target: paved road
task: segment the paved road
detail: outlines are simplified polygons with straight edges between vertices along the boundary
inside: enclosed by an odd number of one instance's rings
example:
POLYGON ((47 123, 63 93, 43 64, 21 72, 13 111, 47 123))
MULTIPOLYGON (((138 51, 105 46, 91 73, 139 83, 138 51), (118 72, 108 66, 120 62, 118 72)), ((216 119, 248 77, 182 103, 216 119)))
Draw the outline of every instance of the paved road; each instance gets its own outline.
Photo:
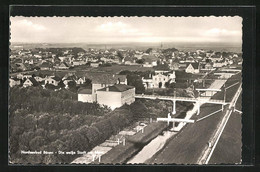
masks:
MULTIPOLYGON (((224 116, 223 112, 220 112, 210 117, 193 124, 187 124, 183 130, 182 130, 166 144, 165 148, 146 162, 147 163, 157 163, 170 164, 174 163, 179 164, 196 164, 203 151, 207 146, 208 142, 216 130, 217 126, 224 116)), ((219 105, 204 104, 201 108, 201 112, 198 118, 200 118, 220 109, 222 107, 219 105)), ((227 92, 227 97, 233 97, 235 93, 234 89, 227 92)), ((223 96, 217 93, 214 97, 219 99, 223 96)), ((194 117, 197 118, 197 116, 194 117)))

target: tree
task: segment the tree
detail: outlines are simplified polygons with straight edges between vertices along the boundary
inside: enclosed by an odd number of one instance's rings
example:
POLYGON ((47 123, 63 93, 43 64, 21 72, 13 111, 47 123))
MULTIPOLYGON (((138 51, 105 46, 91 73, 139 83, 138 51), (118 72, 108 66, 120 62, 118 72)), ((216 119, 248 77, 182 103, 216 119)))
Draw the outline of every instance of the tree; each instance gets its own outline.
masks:
POLYGON ((131 112, 133 113, 135 119, 146 117, 147 117, 148 110, 144 103, 141 102, 143 101, 136 101, 130 105, 131 112))
POLYGON ((148 53, 149 54, 152 50, 152 48, 148 48, 146 51, 146 53, 148 53))
POLYGON ((135 63, 142 64, 144 63, 144 59, 139 59, 135 61, 137 62, 135 63))
POLYGON ((65 88, 65 83, 64 85, 63 81, 61 81, 58 83, 58 87, 63 88, 65 88))
POLYGON ((68 84, 69 89, 73 91, 77 90, 76 89, 76 82, 74 81, 69 81, 68 84))
POLYGON ((145 89, 144 85, 143 84, 142 80, 140 76, 133 74, 129 74, 131 75, 127 75, 128 86, 129 85, 134 86, 136 90, 136 93, 141 94, 139 93, 144 93, 145 89))
POLYGON ((122 53, 123 52, 117 51, 117 54, 118 56, 121 60, 125 58, 124 57, 122 53))

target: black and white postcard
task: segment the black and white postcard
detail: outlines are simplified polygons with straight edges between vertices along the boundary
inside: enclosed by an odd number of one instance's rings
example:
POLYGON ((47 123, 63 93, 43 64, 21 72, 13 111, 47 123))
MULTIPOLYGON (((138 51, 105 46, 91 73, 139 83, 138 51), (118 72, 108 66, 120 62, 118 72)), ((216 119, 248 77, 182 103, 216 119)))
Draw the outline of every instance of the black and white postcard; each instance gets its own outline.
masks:
POLYGON ((242 160, 242 72, 243 56, 242 47, 242 24, 243 18, 239 16, 133 16, 128 17, 120 16, 100 17, 76 16, 66 17, 54 16, 46 17, 10 16, 9 84, 9 164, 47 164, 133 164, 241 164, 242 160))

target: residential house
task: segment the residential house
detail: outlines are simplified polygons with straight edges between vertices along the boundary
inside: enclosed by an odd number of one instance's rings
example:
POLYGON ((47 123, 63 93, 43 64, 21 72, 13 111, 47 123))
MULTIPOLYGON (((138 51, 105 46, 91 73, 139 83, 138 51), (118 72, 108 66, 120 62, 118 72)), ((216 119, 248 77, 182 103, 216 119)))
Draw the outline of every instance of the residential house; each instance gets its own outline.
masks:
POLYGON ((99 74, 90 80, 92 80, 92 89, 93 99, 94 101, 98 100, 95 98, 97 97, 96 92, 99 89, 101 89, 105 87, 114 85, 115 84, 123 84, 127 85, 127 82, 126 75, 120 75, 104 74, 99 74))
POLYGON ((209 62, 207 62, 204 67, 204 69, 211 70, 213 69, 213 65, 209 62))
POLYGON ((17 70, 24 71, 28 70, 24 63, 15 63, 15 64, 17 68, 17 70))
POLYGON ((175 71, 169 72, 171 71, 155 71, 155 75, 148 74, 150 75, 142 78, 142 82, 143 82, 145 88, 166 88, 166 83, 174 83, 176 78, 175 71))
POLYGON ((93 90, 89 89, 83 88, 85 89, 80 89, 78 92, 78 101, 92 103, 93 102, 92 95, 92 91, 93 90))
POLYGON ((55 68, 63 70, 68 69, 69 69, 69 65, 65 62, 63 62, 59 64, 56 64, 55 68))
POLYGON ((77 76, 75 75, 71 75, 62 80, 65 86, 65 88, 68 88, 68 83, 72 81, 75 82, 76 82, 77 78, 77 76))
POLYGON ((185 70, 186 73, 190 73, 194 74, 195 73, 199 73, 199 63, 190 63, 186 69, 185 70))
POLYGON ((20 85, 21 84, 21 80, 17 78, 11 78, 10 77, 9 82, 10 87, 17 86, 15 85, 20 85))
POLYGON ((222 61, 224 59, 221 54, 217 53, 219 54, 215 54, 208 58, 213 62, 213 63, 222 61))
POLYGON ((152 77, 154 88, 166 88, 166 83, 174 83, 175 81, 176 75, 175 77, 175 72, 174 70, 171 74, 170 72, 164 73, 159 73, 155 75, 152 77))
POLYGON ((217 62, 214 62, 213 65, 214 68, 219 68, 227 65, 228 63, 225 61, 221 61, 217 62))
POLYGON ((179 62, 177 58, 176 58, 173 60, 171 59, 169 66, 170 69, 173 70, 179 70, 179 62))
POLYGON ((99 67, 100 63, 94 62, 93 62, 89 64, 91 65, 89 66, 94 67, 99 67))
POLYGON ((157 66, 157 61, 159 60, 156 56, 152 55, 143 55, 142 58, 144 61, 143 67, 150 67, 157 66))
POLYGON ((61 80, 62 79, 57 76, 51 76, 53 77, 49 77, 45 79, 45 86, 47 84, 51 84, 55 86, 58 86, 58 84, 61 80))
POLYGON ((82 84, 86 81, 85 77, 81 77, 75 80, 75 81, 77 85, 81 85, 82 84))
POLYGON ((45 78, 40 76, 36 76, 34 77, 37 82, 41 82, 45 80, 45 78))
POLYGON ((51 70, 52 68, 52 64, 49 62, 44 62, 40 65, 40 69, 43 70, 51 70))
POLYGON ((98 89, 97 92, 97 103, 102 104, 100 105, 105 105, 113 109, 123 106, 125 104, 130 104, 134 102, 135 100, 135 87, 126 85, 124 84, 115 84, 115 85, 104 87, 106 88, 98 89))
POLYGON ((23 84, 23 87, 36 86, 38 86, 40 84, 32 77, 28 78, 27 78, 23 84))

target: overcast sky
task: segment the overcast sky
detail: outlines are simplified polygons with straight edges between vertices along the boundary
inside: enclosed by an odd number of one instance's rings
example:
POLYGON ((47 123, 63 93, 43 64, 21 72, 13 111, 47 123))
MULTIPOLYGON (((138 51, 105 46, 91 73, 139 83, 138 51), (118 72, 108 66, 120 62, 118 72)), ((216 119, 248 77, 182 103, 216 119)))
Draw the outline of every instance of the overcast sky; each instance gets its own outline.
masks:
POLYGON ((10 28, 11 36, 11 42, 47 43, 108 43, 131 42, 221 42, 242 43, 242 18, 237 16, 235 17, 215 17, 210 17, 11 17, 11 24, 10 28))

